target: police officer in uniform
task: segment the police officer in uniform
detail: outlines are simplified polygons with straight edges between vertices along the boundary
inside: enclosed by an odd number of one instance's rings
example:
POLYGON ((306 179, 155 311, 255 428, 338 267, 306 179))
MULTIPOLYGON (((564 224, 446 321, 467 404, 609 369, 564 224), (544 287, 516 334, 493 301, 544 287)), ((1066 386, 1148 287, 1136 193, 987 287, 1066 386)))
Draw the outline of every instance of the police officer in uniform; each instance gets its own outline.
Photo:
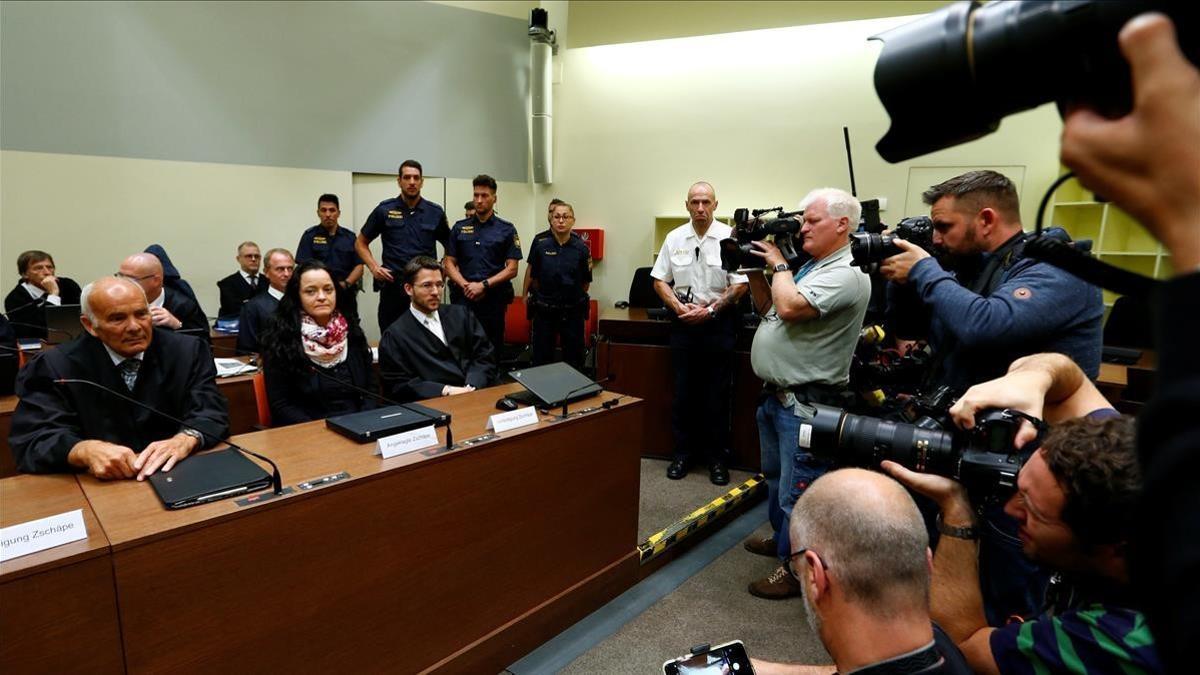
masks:
POLYGON ((667 308, 675 313, 671 323, 670 341, 674 379, 672 414, 673 460, 667 471, 667 478, 675 480, 683 478, 695 460, 707 460, 712 484, 724 485, 730 481, 727 466, 734 343, 739 322, 736 306, 746 291, 748 281, 745 275, 727 273, 721 266, 719 241, 731 237, 731 227, 713 220, 717 202, 714 188, 709 183, 697 182, 689 189, 685 205, 691 217, 690 221, 668 233, 651 272, 655 290, 667 308))
MULTIPOLYGON (((539 240, 543 238, 552 236, 553 214, 556 206, 567 203, 558 198, 554 198, 549 201, 547 212, 547 223, 548 227, 544 230, 535 233, 531 247, 539 240)), ((532 280, 530 268, 527 264, 523 279, 521 296, 528 298, 532 280)), ((527 305, 527 319, 532 319, 532 316, 527 305)))
POLYGON ((384 330, 409 307, 409 297, 404 290, 400 272, 413 257, 426 256, 437 259, 436 241, 446 247, 449 230, 447 218, 441 206, 422 198, 423 170, 419 162, 408 158, 399 167, 398 184, 402 192, 398 197, 380 202, 368 217, 355 242, 355 249, 374 277, 374 288, 381 294, 378 315, 380 332, 384 330), (377 262, 369 247, 371 242, 380 235, 383 239, 383 265, 377 262))
POLYGON ((444 264, 451 283, 451 301, 456 304, 465 304, 478 318, 494 347, 498 350, 503 346, 505 310, 515 297, 512 282, 517 273, 517 263, 522 257, 519 237, 513 224, 496 216, 494 212, 497 186, 495 179, 487 175, 478 175, 473 180, 473 199, 476 210, 475 217, 458 221, 452 228, 447 246, 444 264))
POLYGON ((321 223, 304 231, 298 244, 295 265, 299 266, 310 260, 319 260, 326 266, 338 288, 337 308, 346 316, 358 320, 357 294, 364 267, 355 246, 356 238, 353 232, 339 226, 340 204, 337 195, 327 193, 319 196, 317 213, 321 223))
POLYGON ((531 315, 532 327, 532 359, 535 366, 553 362, 557 337, 561 339, 564 361, 578 370, 582 370, 584 353, 584 329, 587 317, 589 299, 587 293, 591 280, 591 265, 590 250, 580 237, 572 232, 575 219, 572 205, 561 202, 552 209, 550 236, 535 237, 528 260, 531 288, 526 301, 531 315))

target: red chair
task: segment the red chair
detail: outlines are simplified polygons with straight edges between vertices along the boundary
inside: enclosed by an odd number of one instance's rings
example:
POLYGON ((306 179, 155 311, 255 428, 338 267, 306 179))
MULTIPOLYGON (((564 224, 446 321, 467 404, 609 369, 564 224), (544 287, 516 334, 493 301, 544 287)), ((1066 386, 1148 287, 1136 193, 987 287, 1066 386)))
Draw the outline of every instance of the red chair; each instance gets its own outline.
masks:
POLYGON ((265 382, 265 377, 262 371, 260 370, 253 375, 253 383, 259 426, 264 429, 271 427, 271 415, 265 382))
POLYGON ((594 299, 590 299, 588 317, 585 324, 585 333, 584 337, 585 343, 585 349, 590 350, 593 346, 594 341, 598 331, 598 317, 599 313, 598 306, 598 301, 594 299))
POLYGON ((527 315, 524 296, 518 296, 506 307, 504 341, 507 344, 527 346, 530 344, 531 327, 527 315))

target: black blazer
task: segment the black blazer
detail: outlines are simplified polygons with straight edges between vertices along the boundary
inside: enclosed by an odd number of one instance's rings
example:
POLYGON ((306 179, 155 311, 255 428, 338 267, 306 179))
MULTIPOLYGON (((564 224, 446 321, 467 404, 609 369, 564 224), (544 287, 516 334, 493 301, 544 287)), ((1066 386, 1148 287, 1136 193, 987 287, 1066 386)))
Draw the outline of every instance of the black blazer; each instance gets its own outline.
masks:
MULTIPOLYGON (((91 380, 122 393, 129 391, 101 341, 87 333, 53 350, 45 350, 20 372, 15 386, 20 400, 12 418, 10 445, 19 470, 34 473, 73 471, 66 459, 73 445, 84 440, 100 440, 120 444, 140 453, 150 442, 168 438, 181 431, 179 424, 124 401, 98 388, 80 384, 50 384, 47 379, 74 378, 91 380)), ((214 362, 205 344, 197 340, 156 327, 130 396, 175 417, 204 433, 203 447, 209 447, 228 434, 229 428, 225 397, 217 390, 214 362)))
MULTIPOLYGON (((41 329, 14 325, 13 328, 18 338, 45 339, 47 335, 46 326, 45 294, 38 300, 33 300, 29 294, 22 286, 20 280, 4 299, 5 310, 10 321, 43 327, 41 329)), ((81 288, 76 282, 66 277, 58 277, 61 302, 65 305, 80 304, 81 288)))
POLYGON ((257 288, 251 286, 238 271, 216 282, 219 289, 220 300, 219 317, 227 317, 238 316, 244 304, 249 300, 259 294, 265 293, 269 283, 264 275, 259 274, 257 288))
POLYGON ((259 336, 278 306, 279 301, 269 293, 262 293, 254 296, 241 307, 236 345, 238 354, 250 354, 262 351, 259 344, 259 336))
POLYGON ((410 310, 403 312, 383 334, 380 344, 380 366, 385 392, 389 397, 404 402, 439 397, 445 385, 459 386, 470 385, 478 389, 492 385, 497 373, 494 349, 478 319, 463 305, 442 305, 437 311, 448 344, 444 344, 415 318, 410 310))
MULTIPOLYGON (((357 396, 358 411, 376 407, 374 400, 365 394, 351 394, 336 381, 330 378, 343 378, 335 373, 326 378, 309 369, 298 371, 285 365, 275 365, 269 360, 263 360, 264 374, 273 427, 323 419, 331 414, 325 403, 330 394, 342 396, 357 396)), ((371 352, 364 337, 357 341, 351 338, 346 363, 349 373, 349 381, 357 387, 373 392, 377 390, 374 378, 371 352)))
POLYGON ((210 343, 209 327, 206 316, 198 304, 187 295, 175 289, 164 288, 163 291, 166 295, 163 306, 182 322, 181 331, 187 331, 182 334, 202 339, 206 345, 210 343))

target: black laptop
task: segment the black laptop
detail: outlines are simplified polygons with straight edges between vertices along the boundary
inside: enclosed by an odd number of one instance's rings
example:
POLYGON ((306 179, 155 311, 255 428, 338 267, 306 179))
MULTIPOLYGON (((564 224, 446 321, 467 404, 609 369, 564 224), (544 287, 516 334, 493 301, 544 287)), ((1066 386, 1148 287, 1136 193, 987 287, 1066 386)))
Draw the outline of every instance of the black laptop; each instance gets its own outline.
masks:
POLYGON ((76 338, 85 331, 80 321, 81 311, 80 304, 68 305, 53 305, 48 303, 44 306, 45 311, 47 330, 47 343, 62 344, 76 338))
POLYGON ((379 438, 431 425, 444 427, 450 423, 451 416, 447 413, 413 403, 402 405, 397 405, 327 418, 327 427, 359 442, 370 442, 379 438))
POLYGON ((271 487, 272 476, 236 449, 229 448, 221 450, 193 455, 178 463, 168 472, 158 471, 147 479, 167 509, 175 510, 254 492, 271 487))
POLYGON ((592 397, 603 391, 603 387, 565 363, 559 362, 541 366, 511 371, 509 375, 528 391, 509 395, 509 398, 543 408, 557 406, 592 397))

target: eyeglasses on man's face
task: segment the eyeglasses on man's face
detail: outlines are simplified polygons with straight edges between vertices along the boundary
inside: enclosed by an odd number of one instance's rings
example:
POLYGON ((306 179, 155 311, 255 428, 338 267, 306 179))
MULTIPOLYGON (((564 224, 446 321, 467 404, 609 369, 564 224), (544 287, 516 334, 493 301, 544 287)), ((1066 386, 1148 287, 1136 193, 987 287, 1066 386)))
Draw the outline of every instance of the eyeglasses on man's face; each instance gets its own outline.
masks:
MULTIPOLYGON (((813 549, 808 548, 799 548, 789 556, 785 562, 785 566, 789 574, 798 582, 802 581, 799 568, 796 559, 802 556, 813 549)), ((819 554, 813 551, 821 565, 826 571, 830 570, 830 566, 826 562, 819 554)))

